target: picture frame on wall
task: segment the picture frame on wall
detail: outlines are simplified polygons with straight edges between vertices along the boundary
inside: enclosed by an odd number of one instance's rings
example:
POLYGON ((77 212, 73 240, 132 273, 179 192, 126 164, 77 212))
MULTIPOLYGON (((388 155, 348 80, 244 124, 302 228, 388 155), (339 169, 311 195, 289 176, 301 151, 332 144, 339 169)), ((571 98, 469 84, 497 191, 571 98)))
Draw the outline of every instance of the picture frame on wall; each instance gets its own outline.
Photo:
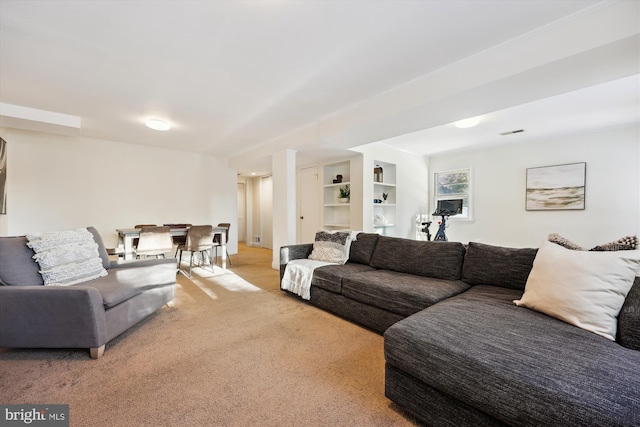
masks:
POLYGON ((526 169, 526 211, 559 210, 585 210, 586 180, 586 162, 531 168, 526 169))
POLYGON ((0 214, 6 214, 6 206, 7 194, 6 190, 7 174, 7 145, 4 139, 0 138, 0 214))

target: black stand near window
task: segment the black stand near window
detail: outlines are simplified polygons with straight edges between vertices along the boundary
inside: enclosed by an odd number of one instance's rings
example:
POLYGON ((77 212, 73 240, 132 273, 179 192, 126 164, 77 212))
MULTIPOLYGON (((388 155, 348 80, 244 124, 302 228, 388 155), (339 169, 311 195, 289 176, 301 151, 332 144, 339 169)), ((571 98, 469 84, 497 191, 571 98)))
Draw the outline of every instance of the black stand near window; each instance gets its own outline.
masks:
POLYGON ((444 211, 437 211, 432 214, 435 215, 440 215, 441 219, 439 227, 434 238, 434 241, 448 241, 445 233, 446 223, 446 219, 450 216, 456 215, 456 213, 452 213, 446 210, 444 211))
MULTIPOLYGON (((439 226, 433 241, 448 241, 445 231, 446 227, 446 221, 450 216, 454 216, 462 212, 462 199, 455 199, 451 200, 438 200, 436 211, 431 215, 436 216, 441 216, 441 220, 439 226)), ((431 241, 431 235, 429 229, 431 221, 422 224, 424 227, 421 231, 427 234, 427 239, 431 241)))

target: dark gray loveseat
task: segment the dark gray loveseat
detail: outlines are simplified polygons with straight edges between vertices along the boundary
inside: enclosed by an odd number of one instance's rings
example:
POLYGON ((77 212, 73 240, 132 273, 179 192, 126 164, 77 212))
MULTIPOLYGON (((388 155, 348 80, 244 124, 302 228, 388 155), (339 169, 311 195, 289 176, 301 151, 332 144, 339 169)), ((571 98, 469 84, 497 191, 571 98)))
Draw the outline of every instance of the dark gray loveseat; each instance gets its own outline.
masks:
MULTIPOLYGON (((472 243, 468 247, 452 242, 419 242, 388 237, 360 234, 346 265, 320 267, 314 271, 310 303, 384 334, 385 368, 385 395, 429 425, 468 426, 594 426, 640 426, 640 279, 636 279, 618 318, 618 336, 615 342, 529 309, 515 306, 513 300, 521 298, 537 249, 515 249, 472 243)), ((296 245, 281 248, 281 264, 310 253, 313 245, 296 245)))
POLYGON ((0 237, 0 347, 25 348, 89 348, 91 357, 96 358, 101 356, 107 343, 173 299, 175 295, 176 272, 175 259, 144 260, 120 263, 110 261, 101 237, 93 227, 87 228, 94 236, 99 252, 108 275, 86 282, 69 286, 44 286, 42 277, 38 271, 38 264, 32 259, 33 251, 29 248, 25 237, 0 237))

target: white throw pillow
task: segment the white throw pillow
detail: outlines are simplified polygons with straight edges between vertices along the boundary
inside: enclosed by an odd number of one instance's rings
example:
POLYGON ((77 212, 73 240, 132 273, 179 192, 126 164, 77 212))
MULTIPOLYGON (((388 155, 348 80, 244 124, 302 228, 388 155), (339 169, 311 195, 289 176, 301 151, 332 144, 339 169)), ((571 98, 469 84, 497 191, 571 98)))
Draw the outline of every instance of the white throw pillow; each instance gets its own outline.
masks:
POLYGON ((324 230, 320 230, 316 234, 312 252, 307 259, 339 264, 344 264, 348 261, 351 242, 353 238, 351 230, 340 230, 336 231, 324 230))
POLYGON ((521 299, 513 301, 516 305, 533 309, 615 341, 617 327, 617 318, 627 295, 640 268, 640 251, 636 250, 609 252, 573 251, 548 241, 543 243, 538 251, 526 284, 525 291, 521 299))
POLYGON ((26 236, 29 242, 27 245, 36 253, 33 257, 39 264, 41 274, 45 285, 51 285, 66 286, 89 281, 108 274, 103 265, 98 250, 98 246, 90 232, 86 229, 80 229, 73 231, 49 232, 44 234, 36 233, 28 233, 26 236))

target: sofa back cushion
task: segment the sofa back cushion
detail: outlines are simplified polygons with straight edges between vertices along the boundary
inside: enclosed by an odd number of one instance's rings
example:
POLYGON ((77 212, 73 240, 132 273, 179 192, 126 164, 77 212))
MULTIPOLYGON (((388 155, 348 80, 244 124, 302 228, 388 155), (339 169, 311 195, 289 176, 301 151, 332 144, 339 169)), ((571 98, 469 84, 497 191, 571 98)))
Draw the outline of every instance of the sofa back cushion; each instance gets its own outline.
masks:
POLYGON ((460 280, 465 250, 464 246, 458 242, 446 242, 420 241, 384 236, 380 236, 374 250, 370 265, 375 268, 395 271, 446 280, 460 280))
POLYGON ((618 325, 616 341, 623 346, 631 349, 640 351, 640 277, 636 277, 634 283, 629 292, 618 316, 618 325))
POLYGON ((29 286, 36 285, 44 285, 44 281, 39 271, 39 266, 33 258, 35 252, 27 246, 28 240, 23 236, 18 237, 0 237, 0 284, 5 285, 16 286, 25 285, 29 286))
POLYGON ((369 265, 371 261, 372 255, 379 237, 381 235, 374 233, 359 233, 356 238, 351 243, 349 258, 349 262, 369 265))
POLYGON ((102 261, 103 267, 106 269, 110 269, 111 263, 102 238, 98 231, 93 227, 87 227, 87 229, 93 236, 94 241, 98 246, 98 252, 100 257, 102 261))
POLYGON ((491 285, 524 291, 528 277, 533 265, 538 249, 534 248, 512 248, 495 246, 473 242, 470 242, 466 251, 462 272, 462 280, 471 285, 491 285))

